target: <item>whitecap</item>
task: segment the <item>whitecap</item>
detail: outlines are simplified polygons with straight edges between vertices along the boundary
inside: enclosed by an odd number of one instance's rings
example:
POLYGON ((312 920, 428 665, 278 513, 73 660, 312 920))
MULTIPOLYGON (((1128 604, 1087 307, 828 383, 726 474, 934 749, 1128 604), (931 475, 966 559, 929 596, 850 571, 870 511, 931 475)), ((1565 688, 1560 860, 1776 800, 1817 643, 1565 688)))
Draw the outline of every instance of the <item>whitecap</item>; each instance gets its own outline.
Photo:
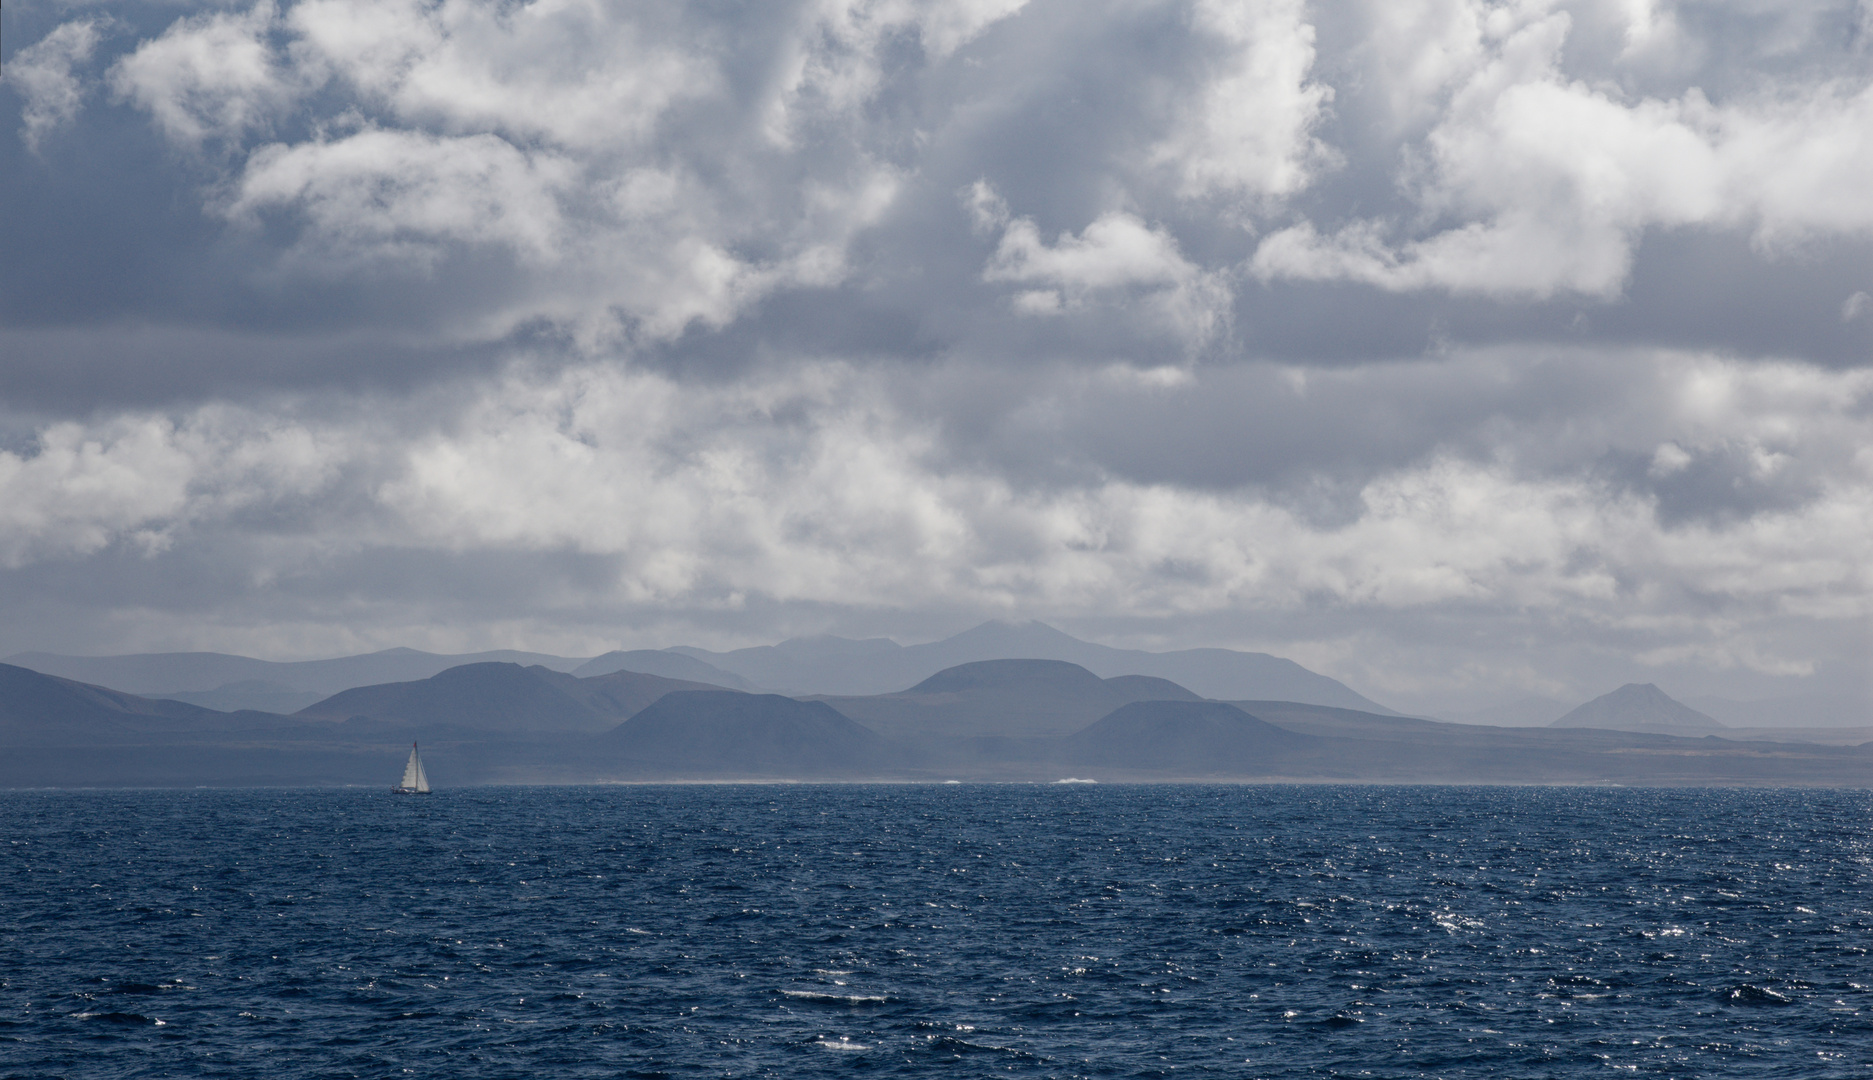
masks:
POLYGON ((97 1012, 84 1011, 68 1014, 71 1018, 83 1020, 100 1020, 111 1023, 129 1025, 167 1026, 167 1022, 161 1019, 138 1013, 120 1012, 115 1011, 97 1012))
POLYGON ((889 1000, 883 995, 850 995, 829 993, 821 991, 783 989, 779 992, 788 997, 803 1000, 842 1004, 880 1004, 889 1000))

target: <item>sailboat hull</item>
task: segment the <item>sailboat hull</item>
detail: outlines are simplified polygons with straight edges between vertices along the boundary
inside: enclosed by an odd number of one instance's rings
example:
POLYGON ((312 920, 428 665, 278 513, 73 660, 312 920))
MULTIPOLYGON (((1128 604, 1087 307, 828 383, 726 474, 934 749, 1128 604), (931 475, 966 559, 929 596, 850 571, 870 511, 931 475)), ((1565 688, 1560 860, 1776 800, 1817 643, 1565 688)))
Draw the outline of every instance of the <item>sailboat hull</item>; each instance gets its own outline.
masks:
POLYGON ((432 793, 426 790, 400 787, 395 787, 391 790, 393 794, 415 795, 426 795, 432 793))

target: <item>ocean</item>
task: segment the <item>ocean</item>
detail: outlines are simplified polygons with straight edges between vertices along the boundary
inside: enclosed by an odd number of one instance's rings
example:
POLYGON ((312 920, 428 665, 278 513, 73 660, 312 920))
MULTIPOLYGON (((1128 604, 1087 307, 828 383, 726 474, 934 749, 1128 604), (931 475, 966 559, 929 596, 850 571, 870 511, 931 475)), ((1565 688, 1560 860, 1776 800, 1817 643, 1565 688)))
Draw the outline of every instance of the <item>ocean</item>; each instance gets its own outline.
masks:
POLYGON ((934 1076, 1131 1077, 1872 1077, 1873 1065, 1873 793, 1859 790, 1064 785, 761 785, 446 789, 422 798, 374 790, 0 791, 0 1077, 555 1077, 934 1076))

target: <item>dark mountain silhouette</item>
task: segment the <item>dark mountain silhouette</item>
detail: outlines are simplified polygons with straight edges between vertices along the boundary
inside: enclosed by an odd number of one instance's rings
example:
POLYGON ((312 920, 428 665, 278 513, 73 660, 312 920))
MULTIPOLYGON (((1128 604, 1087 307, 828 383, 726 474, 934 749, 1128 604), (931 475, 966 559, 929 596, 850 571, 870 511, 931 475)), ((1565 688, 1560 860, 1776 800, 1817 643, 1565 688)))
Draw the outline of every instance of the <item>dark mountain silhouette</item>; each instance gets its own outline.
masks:
POLYGON ((111 687, 146 696, 213 691, 243 683, 261 682, 285 691, 331 694, 355 687, 424 679, 454 667, 477 662, 501 662, 537 665, 568 672, 584 661, 548 655, 505 650, 459 655, 439 655, 401 647, 361 655, 314 661, 276 662, 211 652, 138 654, 114 656, 84 657, 42 653, 24 653, 7 658, 7 662, 56 676, 111 687))
POLYGON ((1125 704, 1140 700, 1200 700, 1197 695, 1171 682, 1143 676, 1124 676, 1105 681, 1080 666, 1060 661, 1023 659, 978 661, 940 671, 902 693, 864 697, 822 698, 835 708, 888 737, 913 740, 983 736, 1033 737, 1067 735, 1125 704))
POLYGON ((1560 728, 1597 728, 1636 732, 1656 732, 1669 734, 1698 733, 1718 733, 1726 730, 1725 725, 1671 698, 1653 684, 1628 684, 1577 707, 1548 726, 1560 728))
POLYGON ((715 688, 701 684, 624 671, 583 679, 537 666, 525 667, 510 663, 477 663, 455 667, 424 680, 355 688, 341 692, 296 714, 302 718, 341 720, 359 716, 409 726, 439 728, 469 728, 528 735, 556 732, 595 733, 608 730, 671 691, 715 688))
POLYGON ((989 622, 942 641, 904 647, 887 639, 799 638, 779 644, 720 653, 688 647, 670 649, 740 675, 762 686, 798 695, 859 696, 893 692, 915 684, 941 670, 976 661, 1004 659, 1045 659, 1074 663, 1102 677, 1141 675, 1167 679, 1210 698, 1263 698, 1291 700, 1386 713, 1386 709, 1332 679, 1313 672, 1292 661, 1266 654, 1220 649, 1197 649, 1160 653, 1115 648, 1082 641, 1042 623, 989 622))
POLYGON ((582 678, 628 671, 752 692, 762 689, 743 677, 682 653, 666 650, 632 650, 610 652, 594 658, 571 670, 572 675, 582 678))
POLYGON ((1146 770, 1185 776, 1243 776, 1274 775, 1303 762, 1306 755, 1319 749, 1319 739, 1282 729, 1227 703, 1208 701, 1147 701, 1128 704, 1066 738, 1067 757, 1073 764, 1135 771, 1146 770))
POLYGON ((174 701, 150 699, 0 664, 0 786, 229 786, 389 782, 387 762, 408 749, 404 731, 386 732, 376 726, 306 722, 261 712, 220 712, 174 701))
POLYGON ((51 745, 87 745, 162 737, 199 730, 227 730, 245 723, 226 714, 178 702, 151 700, 92 685, 46 675, 19 666, 0 664, 0 746, 51 745))
POLYGON ((885 766, 891 756, 883 738, 821 702, 717 690, 671 692, 596 740, 595 757, 618 765, 624 772, 666 776, 817 777, 862 775, 885 766))

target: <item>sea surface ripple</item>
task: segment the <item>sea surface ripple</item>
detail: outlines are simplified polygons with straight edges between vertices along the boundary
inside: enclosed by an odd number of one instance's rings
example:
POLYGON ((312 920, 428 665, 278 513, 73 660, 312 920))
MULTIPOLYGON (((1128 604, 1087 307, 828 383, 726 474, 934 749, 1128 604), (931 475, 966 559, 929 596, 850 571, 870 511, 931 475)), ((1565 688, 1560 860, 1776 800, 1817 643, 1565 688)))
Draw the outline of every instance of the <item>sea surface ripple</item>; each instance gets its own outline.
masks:
POLYGON ((1858 790, 1632 790, 1529 788, 953 785, 480 788, 401 798, 376 790, 0 792, 0 1075, 12 1077, 672 1077, 894 1075, 1097 1077, 1873 1077, 1873 796, 1858 790))

